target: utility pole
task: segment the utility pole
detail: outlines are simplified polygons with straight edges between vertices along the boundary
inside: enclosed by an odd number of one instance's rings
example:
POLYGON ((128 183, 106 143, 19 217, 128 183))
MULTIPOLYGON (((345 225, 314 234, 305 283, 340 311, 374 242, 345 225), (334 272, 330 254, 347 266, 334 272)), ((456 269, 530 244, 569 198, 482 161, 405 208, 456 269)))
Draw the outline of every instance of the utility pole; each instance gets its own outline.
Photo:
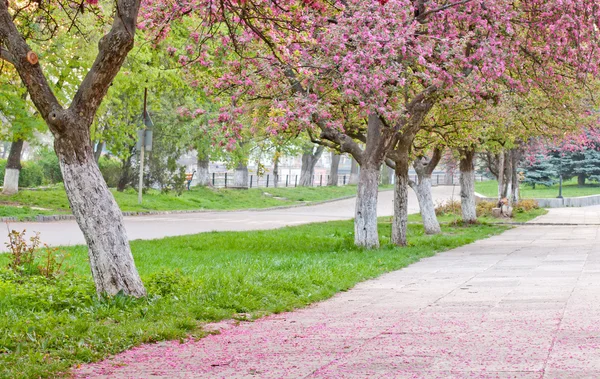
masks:
POLYGON ((140 169, 139 173, 138 196, 138 204, 142 203, 143 178, 144 168, 144 163, 145 151, 152 151, 153 123, 147 111, 147 88, 144 88, 144 94, 143 109, 142 120, 144 125, 143 129, 138 131, 138 141, 137 146, 140 153, 140 169))

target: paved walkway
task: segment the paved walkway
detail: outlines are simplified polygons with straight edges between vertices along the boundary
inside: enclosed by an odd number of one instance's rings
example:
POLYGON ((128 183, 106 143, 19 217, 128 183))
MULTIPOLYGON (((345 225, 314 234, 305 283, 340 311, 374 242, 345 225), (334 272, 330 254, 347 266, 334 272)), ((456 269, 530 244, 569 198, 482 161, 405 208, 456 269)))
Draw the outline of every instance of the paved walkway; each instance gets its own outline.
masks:
POLYGON ((600 271, 599 226, 567 226, 533 225, 512 229, 501 235, 427 258, 406 268, 363 283, 329 300, 295 312, 270 316, 252 323, 220 324, 222 334, 209 336, 196 342, 167 342, 134 349, 105 362, 84 366, 75 372, 76 377, 112 378, 600 378, 600 271))
POLYGON ((530 221, 530 223, 559 224, 575 224, 600 225, 600 205, 595 205, 593 206, 582 207, 576 208, 572 207, 562 208, 551 208, 547 214, 530 221))
MULTIPOLYGON (((314 222, 349 219, 354 217, 355 199, 348 199, 318 205, 274 210, 222 212, 211 212, 180 214, 125 217, 125 225, 130 239, 153 239, 204 232, 217 231, 235 231, 279 228, 285 226, 302 224, 314 222)), ((60 222, 40 223, 31 222, 23 223, 10 223, 10 228, 19 231, 25 229, 29 232, 39 231, 43 242, 52 245, 73 245, 85 243, 84 237, 75 221, 58 221, 60 222)), ((379 193, 378 212, 380 216, 393 215, 393 191, 384 191, 379 193)), ((445 186, 433 187, 434 202, 452 198, 459 199, 459 187, 445 186)), ((409 193, 409 213, 415 213, 419 211, 418 202, 412 189, 409 193)), ((8 240, 7 233, 0 233, 0 249, 3 249, 8 240)))

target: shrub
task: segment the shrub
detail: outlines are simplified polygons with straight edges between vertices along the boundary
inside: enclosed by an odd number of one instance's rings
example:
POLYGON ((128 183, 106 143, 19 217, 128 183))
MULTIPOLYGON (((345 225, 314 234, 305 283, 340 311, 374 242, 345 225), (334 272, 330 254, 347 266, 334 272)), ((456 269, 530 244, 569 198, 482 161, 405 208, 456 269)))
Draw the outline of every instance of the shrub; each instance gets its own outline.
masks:
POLYGON ((27 241, 25 229, 21 232, 13 230, 9 232, 9 242, 5 244, 9 250, 9 261, 8 268, 16 274, 20 276, 28 275, 41 275, 48 279, 54 279, 64 274, 64 261, 67 255, 58 248, 52 248, 46 245, 42 252, 40 249, 40 237, 38 232, 27 241))
POLYGON ((497 203, 492 201, 482 201, 478 203, 477 204, 476 213, 478 217, 487 216, 492 216, 492 208, 496 208, 497 207, 497 203))
POLYGON ((521 213, 533 210, 534 209, 539 209, 539 205, 537 201, 533 199, 523 199, 525 200, 521 200, 515 205, 514 210, 517 212, 521 213))
POLYGON ((435 209, 435 212, 437 216, 452 214, 460 215, 461 213, 461 206, 459 201, 457 200, 452 200, 450 201, 438 203, 435 209))

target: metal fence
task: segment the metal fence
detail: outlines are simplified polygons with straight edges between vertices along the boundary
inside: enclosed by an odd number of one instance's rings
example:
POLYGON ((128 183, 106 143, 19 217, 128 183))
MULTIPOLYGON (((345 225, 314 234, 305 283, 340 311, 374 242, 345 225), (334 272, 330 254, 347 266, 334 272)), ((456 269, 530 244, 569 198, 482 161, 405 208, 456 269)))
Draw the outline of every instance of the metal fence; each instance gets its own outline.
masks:
MULTIPOLYGON (((249 175, 247 186, 249 188, 290 187, 297 187, 300 183, 300 175, 281 175, 277 176, 269 174, 263 176, 249 175)), ((211 185, 216 188, 232 188, 236 187, 234 181, 234 174, 226 172, 224 173, 211 173, 210 176, 211 185)), ((311 186, 315 187, 326 186, 329 180, 329 175, 313 175, 311 178, 311 186)), ((342 186, 349 184, 349 175, 339 175, 337 185, 342 186)))
MULTIPOLYGON (((281 175, 277 176, 269 174, 263 176, 259 176, 251 174, 248 178, 247 188, 297 187, 300 183, 300 175, 281 175)), ((236 188, 234 181, 234 173, 226 172, 220 173, 210 173, 210 179, 211 185, 216 188, 236 188)), ((459 176, 450 176, 443 174, 432 174, 432 186, 445 185, 459 185, 459 176)), ((311 179, 311 186, 315 187, 326 186, 329 180, 329 175, 313 175, 311 179)), ((344 186, 349 184, 350 175, 338 175, 337 186, 344 186)), ((476 181, 484 181, 489 179, 482 175, 476 175, 476 181)), ((408 177, 417 183, 418 179, 417 174, 412 174, 408 177)), ((394 179, 392 175, 392 180, 390 184, 394 184, 394 179)))

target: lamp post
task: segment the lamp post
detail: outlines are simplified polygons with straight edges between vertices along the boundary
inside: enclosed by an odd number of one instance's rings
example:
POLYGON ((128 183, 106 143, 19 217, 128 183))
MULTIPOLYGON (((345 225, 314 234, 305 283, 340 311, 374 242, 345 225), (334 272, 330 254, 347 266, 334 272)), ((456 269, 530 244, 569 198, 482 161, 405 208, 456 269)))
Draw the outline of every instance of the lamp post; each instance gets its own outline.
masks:
POLYGON ((138 131, 138 138, 137 147, 140 152, 140 169, 139 173, 138 194, 138 204, 142 203, 143 178, 144 166, 144 161, 145 151, 152 151, 152 142, 153 132, 152 130, 154 125, 147 111, 147 88, 145 88, 144 93, 143 112, 142 116, 144 127, 144 129, 138 131))
POLYGON ((559 199, 563 199, 562 193, 563 175, 563 168, 562 163, 563 165, 562 158, 562 152, 560 156, 559 173, 559 193, 557 197, 559 199))

